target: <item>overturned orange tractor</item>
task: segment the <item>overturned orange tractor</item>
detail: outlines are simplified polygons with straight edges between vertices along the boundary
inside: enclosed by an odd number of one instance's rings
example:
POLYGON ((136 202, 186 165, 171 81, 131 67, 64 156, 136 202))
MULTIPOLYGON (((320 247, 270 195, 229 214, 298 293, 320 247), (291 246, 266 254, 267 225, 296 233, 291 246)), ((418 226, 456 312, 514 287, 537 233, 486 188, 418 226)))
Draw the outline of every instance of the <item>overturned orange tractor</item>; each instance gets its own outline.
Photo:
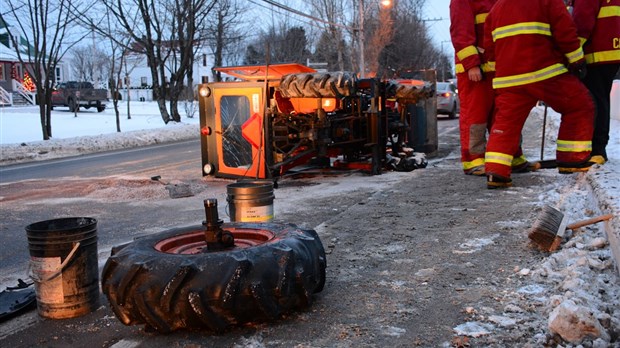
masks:
MULTIPOLYGON (((229 178, 276 178, 299 166, 314 166, 363 170, 371 174, 379 174, 384 170, 408 171, 427 166, 424 153, 414 152, 413 139, 412 111, 432 98, 434 90, 430 82, 366 79, 357 79, 354 74, 343 72, 319 72, 300 64, 278 64, 276 65, 215 68, 221 72, 236 77, 241 81, 207 83, 199 86, 201 139, 203 174, 229 178)), ((423 114, 432 108, 422 106, 423 114)))

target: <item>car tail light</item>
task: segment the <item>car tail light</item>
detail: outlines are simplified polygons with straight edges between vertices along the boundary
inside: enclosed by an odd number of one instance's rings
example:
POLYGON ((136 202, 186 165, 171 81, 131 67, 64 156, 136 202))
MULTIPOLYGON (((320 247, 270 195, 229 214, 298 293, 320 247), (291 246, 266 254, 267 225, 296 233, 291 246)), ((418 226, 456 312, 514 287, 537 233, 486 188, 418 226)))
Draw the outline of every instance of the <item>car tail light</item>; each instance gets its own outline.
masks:
POLYGON ((447 92, 440 95, 443 97, 450 97, 451 95, 451 93, 449 92, 447 92))

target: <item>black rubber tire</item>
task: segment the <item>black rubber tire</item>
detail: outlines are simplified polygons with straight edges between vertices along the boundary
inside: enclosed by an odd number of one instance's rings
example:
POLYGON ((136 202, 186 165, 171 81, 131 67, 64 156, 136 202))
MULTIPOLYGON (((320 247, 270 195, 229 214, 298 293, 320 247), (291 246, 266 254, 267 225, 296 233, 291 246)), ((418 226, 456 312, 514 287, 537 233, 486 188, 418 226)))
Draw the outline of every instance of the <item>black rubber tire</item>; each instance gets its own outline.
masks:
POLYGON ((280 83, 279 89, 283 97, 290 98, 340 98, 354 95, 357 85, 355 75, 345 72, 334 72, 332 73, 307 73, 291 74, 283 76, 280 83))
POLYGON ((396 82, 391 82, 388 86, 388 94, 393 97, 402 102, 406 102, 415 103, 421 99, 430 97, 430 93, 427 86, 420 86, 407 84, 403 84, 396 82))
POLYGON ((314 230, 302 230, 293 225, 267 223, 261 224, 230 223, 222 225, 223 229, 234 234, 250 231, 268 231, 272 238, 256 245, 188 255, 157 250, 155 246, 162 241, 203 233, 204 229, 202 225, 175 229, 138 239, 126 245, 114 249, 102 272, 102 289, 117 317, 126 325, 146 324, 147 328, 166 333, 180 329, 208 329, 219 332, 244 323, 278 319, 284 314, 294 309, 306 307, 312 303, 312 294, 320 292, 325 284, 326 257, 322 243, 314 230))
POLYGON ((297 83, 293 82, 297 79, 298 74, 289 74, 282 77, 279 88, 282 96, 286 98, 299 97, 303 93, 297 89, 297 83))
POLYGON ((357 87, 357 83, 355 75, 351 74, 347 72, 335 72, 337 73, 332 73, 325 85, 329 87, 332 93, 328 96, 324 97, 335 97, 339 98, 351 96, 354 94, 357 87))

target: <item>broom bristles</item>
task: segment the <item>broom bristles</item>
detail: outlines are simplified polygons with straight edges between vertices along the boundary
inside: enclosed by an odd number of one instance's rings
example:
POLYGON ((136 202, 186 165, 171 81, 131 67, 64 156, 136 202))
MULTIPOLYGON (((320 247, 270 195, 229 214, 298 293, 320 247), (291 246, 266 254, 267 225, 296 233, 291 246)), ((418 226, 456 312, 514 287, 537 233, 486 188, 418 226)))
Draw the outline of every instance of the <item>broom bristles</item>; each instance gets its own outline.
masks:
POLYGON ((544 209, 540 213, 537 219, 529 230, 528 235, 531 241, 535 243, 540 248, 544 250, 549 250, 561 228, 564 218, 564 214, 560 211, 548 205, 542 208, 544 209))

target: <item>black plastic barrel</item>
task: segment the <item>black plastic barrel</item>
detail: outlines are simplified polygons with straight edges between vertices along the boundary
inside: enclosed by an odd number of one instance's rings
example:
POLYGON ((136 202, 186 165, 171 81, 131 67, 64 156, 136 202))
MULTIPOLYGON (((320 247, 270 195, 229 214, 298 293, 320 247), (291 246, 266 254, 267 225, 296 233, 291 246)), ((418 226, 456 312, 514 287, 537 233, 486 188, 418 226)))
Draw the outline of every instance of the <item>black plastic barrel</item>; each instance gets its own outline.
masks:
POLYGON ((89 217, 70 217, 38 222, 31 224, 26 227, 30 257, 31 276, 34 281, 39 316, 55 319, 61 319, 77 317, 91 312, 99 308, 99 281, 97 239, 97 220, 89 217))
POLYGON ((240 180, 242 181, 227 185, 227 201, 229 209, 229 217, 232 222, 269 222, 273 221, 274 213, 273 202, 274 198, 273 189, 273 182, 266 180, 240 180))

